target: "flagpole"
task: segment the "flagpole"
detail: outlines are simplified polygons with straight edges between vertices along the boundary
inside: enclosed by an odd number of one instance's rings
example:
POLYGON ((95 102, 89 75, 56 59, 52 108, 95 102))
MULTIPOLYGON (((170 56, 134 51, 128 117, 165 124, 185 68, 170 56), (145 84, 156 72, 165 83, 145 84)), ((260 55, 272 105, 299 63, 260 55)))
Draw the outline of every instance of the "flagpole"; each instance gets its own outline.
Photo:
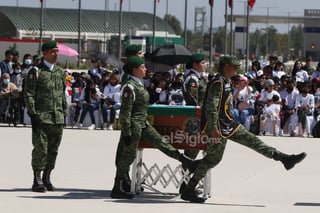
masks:
POLYGON ((40 29, 39 36, 39 44, 38 53, 40 56, 41 51, 42 41, 43 34, 43 30, 44 14, 44 10, 43 1, 45 0, 40 0, 41 5, 41 9, 40 22, 40 27, 39 31, 40 29))
POLYGON ((157 2, 156 1, 158 0, 154 0, 154 4, 153 19, 153 29, 152 42, 152 46, 151 53, 154 49, 155 50, 156 43, 155 40, 156 22, 156 6, 157 2))
POLYGON ((81 1, 83 0, 79 0, 78 15, 78 52, 79 54, 77 64, 78 69, 80 67, 81 51, 81 1))
POLYGON ((122 23, 122 6, 123 0, 120 0, 120 4, 119 15, 119 30, 118 34, 119 32, 118 45, 118 57, 120 61, 121 59, 121 39, 122 23))
POLYGON ((247 2, 247 9, 246 24, 246 55, 245 70, 244 72, 247 72, 248 71, 248 67, 249 51, 249 15, 250 9, 248 1, 247 2))
POLYGON ((227 10, 228 4, 228 0, 225 0, 225 43, 224 47, 225 45, 224 53, 227 54, 227 26, 228 20, 227 22, 228 10, 227 12, 228 8, 227 10))
MULTIPOLYGON (((213 26, 213 6, 214 5, 210 5, 210 42, 209 57, 209 73, 211 73, 212 59, 212 54, 213 38, 212 36, 213 32, 213 28, 212 30, 213 26)), ((213 2, 211 3, 213 4, 213 2)))
POLYGON ((184 46, 187 47, 187 8, 188 0, 185 0, 185 7, 184 22, 184 46))
POLYGON ((231 9, 231 14, 230 12, 231 16, 230 14, 231 19, 230 24, 230 51, 229 51, 232 56, 233 54, 233 4, 232 2, 231 9))

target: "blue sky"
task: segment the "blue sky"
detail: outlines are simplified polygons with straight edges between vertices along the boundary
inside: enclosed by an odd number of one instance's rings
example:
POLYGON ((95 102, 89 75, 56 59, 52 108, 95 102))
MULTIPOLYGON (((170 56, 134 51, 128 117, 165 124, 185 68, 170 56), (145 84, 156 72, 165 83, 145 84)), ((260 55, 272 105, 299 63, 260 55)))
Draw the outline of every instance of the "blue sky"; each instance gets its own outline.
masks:
MULTIPOLYGON (((317 4, 319 0, 256 0, 256 3, 251 13, 257 15, 267 15, 267 10, 269 10, 269 16, 278 15, 288 17, 289 11, 291 16, 303 16, 304 9, 318 9, 313 7, 317 4)), ((174 15, 180 20, 183 27, 184 19, 184 10, 185 0, 160 0, 160 3, 157 3, 157 16, 162 17, 167 13, 174 15)), ((153 4, 154 0, 123 0, 123 11, 143 11, 153 13, 153 4)), ((210 10, 208 0, 188 0, 188 29, 193 29, 194 23, 194 11, 195 7, 205 7, 207 12, 206 14, 207 26, 209 26, 210 10)), ((118 10, 120 0, 82 0, 82 8, 89 9, 104 10, 107 1, 110 10, 118 10)), ((214 0, 213 19, 213 27, 224 26, 225 4, 226 0, 214 0)), ((78 0, 44 0, 47 7, 62 8, 78 8, 78 0)), ((40 7, 40 0, 0 0, 0 6, 14 6, 19 5, 21 6, 40 7)), ((234 14, 244 14, 244 10, 245 0, 234 0, 234 14)), ((281 32, 287 30, 287 25, 276 25, 276 28, 281 32)), ((265 27, 266 24, 261 23, 261 27, 265 27)), ((254 26, 252 26, 251 31, 254 26)))

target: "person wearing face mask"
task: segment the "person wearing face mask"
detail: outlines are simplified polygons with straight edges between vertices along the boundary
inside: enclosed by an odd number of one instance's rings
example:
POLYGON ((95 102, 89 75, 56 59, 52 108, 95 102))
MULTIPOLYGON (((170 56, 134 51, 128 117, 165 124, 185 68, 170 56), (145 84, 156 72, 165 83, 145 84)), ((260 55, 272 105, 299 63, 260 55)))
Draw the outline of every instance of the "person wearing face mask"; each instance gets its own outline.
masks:
POLYGON ((285 88, 284 88, 280 91, 280 95, 282 103, 282 107, 280 113, 280 131, 279 136, 283 135, 283 131, 285 128, 286 123, 289 122, 289 128, 290 126, 294 126, 296 125, 292 123, 295 121, 291 119, 292 115, 294 115, 295 111, 295 102, 298 95, 299 97, 299 91, 296 89, 294 80, 291 78, 287 78, 285 81, 285 88))
POLYGON ((21 66, 21 68, 22 72, 32 66, 32 55, 28 53, 24 55, 23 58, 23 62, 21 66))
POLYGON ((0 108, 1 118, 4 122, 5 116, 5 112, 7 107, 9 103, 9 99, 12 98, 17 98, 19 97, 19 93, 17 87, 14 83, 10 82, 10 77, 9 73, 6 73, 2 75, 0 85, 0 108))
POLYGON ((19 94, 19 98, 16 99, 17 118, 16 122, 18 123, 22 123, 23 122, 23 118, 22 114, 23 110, 23 96, 22 92, 23 88, 23 80, 24 78, 22 74, 22 65, 19 64, 21 63, 16 63, 12 65, 13 72, 11 75, 11 82, 15 84, 17 87, 19 94))

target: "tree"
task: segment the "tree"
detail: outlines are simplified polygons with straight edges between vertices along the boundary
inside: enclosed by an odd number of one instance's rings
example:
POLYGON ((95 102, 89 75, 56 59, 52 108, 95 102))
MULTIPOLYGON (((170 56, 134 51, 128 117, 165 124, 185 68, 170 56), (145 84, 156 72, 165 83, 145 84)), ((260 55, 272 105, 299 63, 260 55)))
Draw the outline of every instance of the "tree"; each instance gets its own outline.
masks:
POLYGON ((303 50, 303 44, 304 38, 303 36, 304 34, 302 25, 297 25, 299 26, 292 26, 290 33, 289 31, 290 41, 290 45, 289 49, 294 51, 292 51, 292 52, 294 56, 298 56, 299 55, 299 51, 303 50))
POLYGON ((215 46, 216 52, 221 53, 225 52, 224 51, 224 46, 226 38, 225 37, 225 27, 223 26, 221 26, 219 27, 217 32, 213 34, 213 45, 215 46))
POLYGON ((167 24, 171 26, 175 34, 180 35, 181 35, 183 31, 181 27, 181 23, 175 16, 168 14, 166 14, 163 19, 164 19, 164 20, 167 24))

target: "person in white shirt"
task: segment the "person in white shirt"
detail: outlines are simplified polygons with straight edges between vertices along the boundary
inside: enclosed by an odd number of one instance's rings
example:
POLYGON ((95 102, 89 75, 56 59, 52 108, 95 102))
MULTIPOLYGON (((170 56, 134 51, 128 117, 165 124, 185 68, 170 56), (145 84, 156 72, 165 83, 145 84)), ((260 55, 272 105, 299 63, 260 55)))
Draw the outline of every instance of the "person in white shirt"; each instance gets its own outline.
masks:
MULTIPOLYGON (((269 102, 269 100, 271 100, 274 95, 277 95, 280 99, 280 95, 278 91, 274 90, 274 88, 273 88, 275 84, 273 80, 272 79, 268 79, 265 81, 264 88, 265 89, 262 89, 260 98, 257 100, 261 103, 259 104, 263 104, 263 105, 269 102)), ((279 102, 280 104, 280 101, 279 102)))
POLYGON ((307 82, 303 82, 300 93, 296 100, 295 107, 297 112, 298 122, 298 136, 303 137, 305 136, 307 125, 307 117, 309 116, 313 116, 314 106, 314 95, 313 95, 309 93, 310 87, 310 81, 305 81, 307 82))
POLYGON ((278 134, 278 129, 275 125, 279 119, 279 111, 281 110, 278 111, 276 106, 269 107, 271 103, 272 104, 278 104, 280 107, 280 93, 273 89, 274 85, 275 85, 273 80, 268 78, 265 82, 265 88, 261 91, 261 95, 259 99, 258 98, 258 102, 264 106, 265 110, 266 113, 262 113, 260 117, 260 131, 259 135, 263 135, 264 133, 264 128, 268 117, 270 117, 273 125, 273 131, 275 136, 279 135, 278 134), (279 98, 275 98, 276 95, 279 98), (272 110, 272 113, 269 111, 272 110))
POLYGON ((113 125, 116 115, 116 111, 120 109, 121 105, 121 100, 120 96, 121 92, 120 75, 116 73, 112 73, 109 79, 109 83, 104 87, 103 95, 104 93, 104 102, 102 108, 102 114, 104 123, 103 125, 103 129, 113 130, 113 125), (108 113, 109 115, 109 120, 108 117, 108 113))
POLYGON ((307 71, 302 69, 302 62, 299 60, 297 60, 294 65, 294 68, 292 72, 292 77, 294 77, 298 80, 295 81, 297 81, 303 82, 309 80, 309 76, 307 72, 307 71))
POLYGON ((279 119, 280 107, 279 100, 279 96, 275 95, 268 101, 267 102, 264 106, 262 114, 260 118, 260 131, 259 135, 263 135, 265 133, 263 133, 267 118, 271 118, 270 119, 272 123, 272 131, 274 135, 274 136, 278 136, 279 129, 278 128, 277 123, 279 119))
POLYGON ((299 91, 296 89, 294 80, 291 78, 287 79, 286 80, 286 87, 280 91, 280 96, 282 103, 281 113, 280 118, 281 116, 280 130, 280 134, 282 134, 282 130, 283 130, 287 121, 290 120, 289 127, 289 131, 292 126, 296 126, 297 125, 292 123, 295 121, 291 119, 292 115, 296 114, 295 113, 295 104, 297 96, 299 96, 299 91))
POLYGON ((286 72, 284 70, 283 63, 281 61, 277 61, 275 66, 275 70, 274 68, 272 75, 274 79, 276 77, 280 79, 281 79, 282 76, 286 75, 286 72))

